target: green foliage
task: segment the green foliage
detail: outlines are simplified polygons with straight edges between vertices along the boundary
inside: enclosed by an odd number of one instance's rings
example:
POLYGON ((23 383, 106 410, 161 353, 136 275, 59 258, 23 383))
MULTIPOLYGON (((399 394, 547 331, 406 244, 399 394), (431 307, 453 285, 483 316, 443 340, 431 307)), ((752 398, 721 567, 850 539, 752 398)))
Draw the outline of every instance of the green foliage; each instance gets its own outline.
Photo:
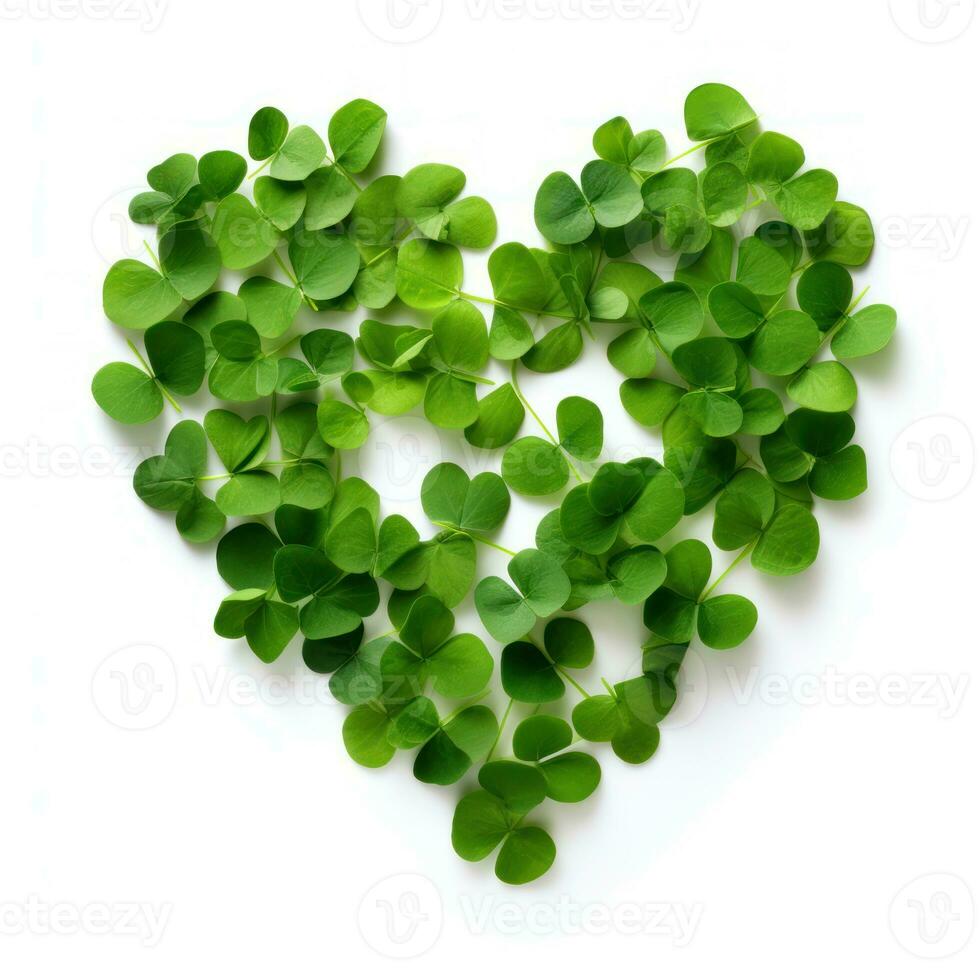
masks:
POLYGON ((846 501, 868 490, 868 467, 854 421, 860 360, 884 349, 897 329, 896 310, 856 297, 855 277, 871 256, 875 230, 865 210, 837 199, 838 180, 825 170, 806 170, 804 148, 787 136, 764 131, 747 99, 725 84, 708 83, 690 93, 683 114, 692 146, 669 159, 665 136, 616 115, 595 129, 583 168, 554 172, 539 184, 533 214, 545 243, 503 242, 488 255, 489 298, 465 292, 463 248, 488 249, 498 235, 495 212, 484 198, 464 195, 466 176, 453 165, 421 162, 402 175, 376 173, 388 114, 360 98, 336 110, 322 133, 266 106, 250 120, 246 156, 233 150, 176 154, 151 169, 129 215, 155 232, 147 262, 126 258, 109 268, 103 288, 104 313, 118 327, 143 332, 143 346, 126 339, 135 362, 115 361, 96 372, 91 393, 102 410, 119 424, 146 424, 206 387, 216 404, 188 401, 189 417, 171 427, 162 452, 140 463, 133 489, 150 508, 173 514, 179 534, 193 546, 216 540, 217 571, 229 589, 213 619, 217 635, 245 642, 264 664, 298 655, 348 711, 341 733, 348 755, 360 766, 379 769, 406 750, 419 782, 445 787, 466 780, 452 820, 452 846, 468 862, 494 856, 497 878, 514 885, 537 880, 557 858, 542 807, 584 802, 602 782, 599 761, 575 744, 609 745, 618 760, 639 766, 659 751, 662 723, 678 700, 677 677, 692 642, 716 651, 737 648, 753 634, 759 613, 750 600, 720 587, 739 566, 779 578, 804 573, 819 557, 821 500, 846 501), (663 459, 620 455, 594 397, 602 382, 591 377, 562 392, 553 417, 538 414, 521 387, 523 370, 547 375, 566 369, 597 341, 622 379, 619 397, 628 416, 663 442, 663 459), (419 493, 433 536, 425 537, 359 476, 368 452, 418 459, 414 434, 376 420, 411 414, 444 431, 419 493), (596 668, 627 663, 594 639, 585 611, 594 602, 619 602, 648 627, 637 675, 598 687, 596 668), (533 547, 515 551, 504 546, 513 492, 544 505, 533 547), (710 509, 714 552, 683 530, 684 517, 710 509), (507 577, 487 573, 488 548, 508 555, 507 577), (673 275, 646 267, 649 251, 673 256, 673 275), (369 310, 354 333, 325 317, 369 310), (483 633, 456 632, 457 611, 479 617, 483 633), (497 684, 508 702, 499 719, 484 702, 497 684), (468 473, 449 456, 470 451, 468 473), (382 606, 391 624, 372 634, 382 606), (731 560, 712 575, 718 552, 731 560))

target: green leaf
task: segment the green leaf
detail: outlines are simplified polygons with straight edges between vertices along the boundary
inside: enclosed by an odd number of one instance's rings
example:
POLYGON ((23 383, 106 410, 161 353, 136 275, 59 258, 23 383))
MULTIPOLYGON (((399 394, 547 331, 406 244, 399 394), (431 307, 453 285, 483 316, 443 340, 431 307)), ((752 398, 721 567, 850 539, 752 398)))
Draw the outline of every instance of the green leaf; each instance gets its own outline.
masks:
POLYGON ((640 310, 664 347, 671 352, 682 344, 695 339, 700 335, 704 324, 704 311, 697 295, 691 287, 681 283, 671 282, 657 287, 644 295, 640 301, 640 310))
POLYGON ((452 374, 437 372, 430 379, 426 388, 424 406, 426 418, 435 425, 448 429, 465 429, 477 421, 479 414, 475 383, 452 374))
POLYGON ((747 205, 748 182, 742 171, 732 163, 723 162, 710 167, 704 172, 702 180, 702 191, 707 219, 713 225, 720 227, 728 227, 736 223, 741 217, 747 205))
POLYGON ((287 136, 289 129, 288 120, 281 111, 273 107, 265 107, 258 110, 252 118, 249 126, 248 141, 249 155, 255 160, 260 161, 268 159, 279 150, 287 136))
POLYGON ((857 399, 857 387, 853 376, 847 368, 838 361, 825 361, 811 365, 793 377, 786 388, 788 396, 800 406, 822 412, 846 412, 852 409, 857 399))
POLYGON ((748 352, 749 363, 757 370, 775 376, 788 376, 799 370, 810 361, 820 347, 821 337, 817 325, 807 314, 793 310, 785 310, 775 314, 760 327, 753 337, 748 352))
POLYGON ((482 473, 471 480, 462 468, 452 463, 442 463, 431 469, 424 479, 421 490, 421 503, 426 514, 434 523, 451 525, 455 529, 467 532, 491 533, 500 527, 507 515, 510 505, 510 497, 503 480, 495 473, 482 473))
POLYGON ((235 192, 219 202, 212 221, 212 231, 220 252, 222 265, 232 270, 242 270, 258 264, 270 256, 280 242, 281 234, 269 220, 259 212, 247 198, 235 192))
POLYGON ((642 603, 664 583, 667 573, 667 565, 664 556, 656 548, 641 546, 621 552, 610 561, 608 571, 613 593, 618 600, 628 605, 636 605, 642 603))
POLYGON ((302 292, 298 289, 261 276, 247 279, 239 288, 239 297, 245 302, 247 319, 261 336, 271 338, 279 337, 287 331, 294 321, 302 302, 302 292))
POLYGON ((801 504, 789 503, 778 509, 773 520, 760 539, 752 554, 752 565, 763 573, 775 576, 790 576, 798 574, 810 567, 816 559, 819 549, 820 538, 818 525, 811 512, 801 504))
POLYGON ((545 648, 550 658, 557 664, 563 667, 575 669, 584 669, 592 663, 595 655, 595 644, 591 632, 585 623, 573 618, 562 617, 551 621, 545 627, 544 640, 545 648))
POLYGON ((789 287, 792 275, 792 270, 785 257, 777 250, 756 237, 744 239, 739 245, 736 277, 738 282, 758 296, 769 297, 778 297, 783 295, 789 287))
POLYGON ((220 201, 236 191, 246 177, 247 169, 246 161, 238 154, 231 151, 222 150, 206 153, 198 162, 198 173, 201 186, 208 199, 220 201))
POLYGON ((486 578, 476 587, 475 600, 480 618, 490 634, 499 642, 508 643, 521 638, 532 628, 536 619, 550 616, 564 605, 570 595, 571 587, 567 576, 557 562, 545 553, 530 548, 520 553, 509 562, 508 571, 519 592, 497 577, 486 578))
POLYGON ((741 339, 751 336, 765 323, 766 319, 762 304, 754 293, 741 283, 725 282, 717 285, 710 292, 708 302, 709 311, 722 332, 733 339, 741 339))
POLYGON ((255 181, 254 190, 255 204, 264 217, 278 230, 285 231, 293 227, 302 216, 307 202, 307 191, 301 183, 283 181, 267 176, 261 176, 255 181))
POLYGON ((355 708, 345 719, 342 733, 345 747, 353 760, 360 765, 370 768, 382 768, 395 756, 396 749, 387 738, 390 727, 390 718, 384 713, 366 705, 355 708))
POLYGON ((897 313, 892 307, 880 304, 867 307, 853 314, 834 336, 831 342, 831 350, 835 357, 846 359, 864 357, 878 352, 888 345, 897 327, 897 313))
POLYGON ((513 441, 523 424, 526 414, 523 404, 516 394, 512 385, 508 383, 495 389, 478 403, 478 419, 465 429, 466 441, 478 448, 490 450, 502 448, 513 441))
POLYGON ((353 406, 331 399, 320 403, 317 412, 317 421, 320 435, 327 444, 341 450, 359 449, 367 440, 371 426, 363 413, 353 406))
POLYGON ((685 394, 684 389, 658 379, 629 380, 620 387, 621 400, 626 411, 641 425, 657 428, 663 424, 685 394))
POLYGON ((273 155, 270 170, 271 177, 287 181, 301 181, 308 177, 322 162, 326 154, 326 147, 319 135, 311 128, 303 124, 291 130, 273 155))
POLYGON ((819 227, 807 234, 806 243, 812 259, 834 262, 844 266, 857 267, 864 265, 869 259, 875 245, 875 231, 869 215, 861 208, 855 205, 838 201, 833 206, 827 217, 819 227))
POLYGON ((586 165, 581 174, 582 190, 589 203, 594 220, 606 228, 622 227, 639 215, 644 205, 639 186, 625 166, 602 160, 595 160, 586 165))
POLYGON ((387 113, 379 106, 365 99, 355 99, 336 111, 329 122, 327 135, 336 162, 350 173, 361 173, 370 165, 379 148, 387 122, 387 113))
POLYGON ((234 590, 260 589, 264 591, 270 589, 274 582, 273 564, 276 554, 282 545, 278 538, 264 524, 249 523, 235 526, 219 542, 216 555, 218 573, 234 590))
POLYGON ((618 116, 605 123, 596 130, 593 137, 593 147, 597 155, 604 160, 619 164, 626 165, 631 162, 630 145, 634 137, 632 129, 628 121, 623 116, 618 116))
POLYGON ((684 113, 687 132, 690 139, 697 142, 719 139, 753 123, 758 116, 741 94, 729 86, 718 83, 708 83, 695 88, 687 97, 684 113))
POLYGON ((512 831, 504 842, 495 863, 495 875, 506 884, 517 885, 529 883, 539 878, 549 870, 554 862, 556 854, 556 848, 554 842, 548 833, 539 827, 522 827, 512 831))
POLYGON ((587 399, 576 396, 572 396, 562 400, 557 407, 557 422, 559 442, 563 449, 576 459, 592 461, 598 458, 601 453, 603 444, 603 417, 597 405, 587 399))
POLYGON ((398 297, 409 306, 421 310, 436 310, 456 299, 463 279, 463 268, 461 255, 455 246, 421 239, 407 241, 398 251, 397 282, 398 297))
POLYGON ((538 762, 562 751, 571 745, 574 737, 572 727, 561 718, 545 715, 535 715, 522 720, 513 733, 513 750, 517 759, 527 762, 538 762))
POLYGON ((716 506, 713 533, 713 540, 721 550, 734 551, 745 547, 760 536, 772 519, 776 506, 776 495, 771 483, 761 474, 754 470, 747 469, 740 472, 735 476, 718 499, 716 506))
POLYGON ((103 289, 103 305, 106 316, 114 323, 132 329, 144 329, 167 318, 181 303, 182 296, 175 287, 157 271, 139 261, 127 259, 115 263, 110 269, 106 277, 103 289))
POLYGON ((558 447, 538 437, 525 437, 510 445, 504 454, 501 466, 502 477, 508 486, 518 493, 529 496, 546 496, 559 491, 567 485, 570 473, 567 461, 558 447))
POLYGON ((331 300, 344 294, 351 286, 359 270, 360 264, 359 253, 351 241, 343 235, 320 231, 314 234, 306 233, 292 240, 289 245, 289 257, 300 287, 307 296, 318 301, 331 300))
POLYGON ((865 453, 858 445, 848 447, 816 461, 809 479, 809 487, 816 496, 831 500, 850 500, 864 493, 868 487, 867 464, 865 453))
POLYGON ((570 245, 586 240, 595 228, 596 220, 583 192, 566 172, 554 172, 546 178, 537 192, 534 209, 535 223, 543 236, 556 244, 570 245))
POLYGON ((594 793, 601 780, 601 770, 598 762, 589 754, 578 752, 569 752, 555 758, 544 761, 540 766, 540 770, 546 781, 548 798, 563 803, 577 803, 582 802, 594 793))
POLYGON ((114 362, 103 367, 94 376, 91 388, 94 399, 104 412, 117 421, 126 424, 143 424, 155 418, 162 412, 164 405, 163 395, 154 380, 139 368, 124 362, 114 362))
POLYGON ((456 300, 438 312, 432 320, 432 334, 434 347, 443 363, 448 369, 471 373, 479 372, 484 368, 489 357, 487 326, 482 313, 471 303, 465 300, 456 300))
POLYGON ((797 298, 801 309, 812 317, 822 332, 826 331, 837 324, 842 317, 846 316, 853 297, 854 289, 852 277, 846 269, 836 263, 828 262, 817 262, 803 273, 797 287, 797 298))
POLYGON ((738 595, 727 595, 710 598, 698 607, 698 633, 703 643, 711 649, 726 650, 740 646, 754 630, 758 619, 757 608, 748 600, 738 595))
POLYGON ((528 641, 508 643, 501 656, 501 680, 505 693, 519 703, 543 704, 559 700, 564 696, 566 686, 556 671, 553 663, 535 646, 528 641))

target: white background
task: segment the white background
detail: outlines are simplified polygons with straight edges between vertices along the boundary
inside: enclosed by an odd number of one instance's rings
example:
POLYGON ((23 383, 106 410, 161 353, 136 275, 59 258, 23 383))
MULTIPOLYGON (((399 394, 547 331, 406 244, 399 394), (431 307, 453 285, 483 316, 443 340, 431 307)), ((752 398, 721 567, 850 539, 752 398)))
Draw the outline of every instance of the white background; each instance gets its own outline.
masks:
MULTIPOLYGON (((980 963, 972 899, 980 888, 975 607, 977 511, 972 442, 978 426, 977 68, 980 37, 973 1, 854 0, 654 3, 643 0, 419 0, 388 15, 384 0, 258 3, 234 0, 4 0, 0 60, 4 97, 4 347, 0 365, 5 630, 0 705, 4 771, 0 865, 0 969, 6 977, 345 976, 362 970, 409 977, 560 971, 573 978, 626 971, 690 979, 726 974, 968 978, 980 963), (859 365, 858 437, 869 452, 872 490, 857 503, 818 506, 824 541, 819 565, 796 581, 765 581, 746 564, 729 581, 761 607, 760 627, 744 649, 728 654, 691 653, 682 700, 653 763, 633 770, 603 751, 604 783, 587 805, 547 813, 560 852, 553 872, 517 892, 494 881, 490 862, 469 867, 452 854, 448 830, 457 793, 416 784, 406 758, 379 774, 356 768, 340 744, 341 708, 313 698, 295 646, 272 668, 210 630, 223 591, 210 550, 183 545, 168 517, 145 509, 129 487, 135 462, 160 446, 174 415, 138 430, 115 426, 93 404, 87 387, 96 368, 125 354, 122 334, 101 315, 100 286, 109 262, 140 247, 121 219, 147 168, 172 152, 244 147, 249 115, 269 103, 324 132, 329 113, 353 96, 371 97, 391 113, 384 168, 397 173, 426 160, 456 163, 498 210, 501 240, 539 241, 530 215, 537 183, 554 168, 575 171, 590 158, 591 130, 614 114, 665 132, 674 153, 684 149, 683 96, 707 79, 742 89, 769 127, 790 134, 841 178, 841 197, 864 205, 875 218, 881 245, 858 285, 900 310, 900 333, 890 351, 859 365)), ((382 428, 361 459, 393 509, 424 523, 413 501, 424 468, 463 447, 410 421, 382 428)), ((607 413, 610 456, 658 445, 624 415, 601 342, 572 371, 528 380, 529 397, 546 416, 568 392, 592 396, 607 413)), ((642 632, 633 614, 590 608, 604 674, 617 681, 635 668, 642 632)), ((528 545, 543 508, 518 502, 500 540, 516 549, 528 545)), ((467 289, 485 290, 485 255, 468 257, 467 289)), ((498 570, 495 556, 482 553, 481 574, 498 570)))

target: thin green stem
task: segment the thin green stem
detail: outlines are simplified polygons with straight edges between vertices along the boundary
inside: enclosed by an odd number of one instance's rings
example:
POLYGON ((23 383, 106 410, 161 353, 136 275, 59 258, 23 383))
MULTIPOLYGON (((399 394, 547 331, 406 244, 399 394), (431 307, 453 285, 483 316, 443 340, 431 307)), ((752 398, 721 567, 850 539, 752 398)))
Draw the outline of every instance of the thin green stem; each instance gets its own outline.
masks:
POLYGON ((162 395, 179 414, 183 414, 182 408, 169 391, 158 379, 154 379, 161 392, 162 395))
POLYGON ((130 349, 140 362, 142 366, 147 373, 152 379, 154 376, 154 372, 146 360, 130 339, 127 337, 126 342, 130 349))
POLYGON ((604 677, 600 679, 608 693, 614 700, 618 700, 616 693, 614 689, 604 677))
POLYGON ((275 355, 284 350, 289 348, 302 339, 303 334, 297 334, 270 351, 266 352, 266 357, 270 357, 275 355))
POLYGON ((577 317, 570 315, 566 315, 522 307, 490 298, 480 296, 459 290, 457 294, 459 298, 477 303, 510 309, 532 316, 546 317, 573 322, 577 317))
POLYGON ((495 386, 496 382, 490 379, 457 370, 450 370, 448 373, 463 380, 477 384, 495 386))
POLYGON ((300 286, 298 280, 290 269, 286 265, 277 251, 273 251, 272 255, 275 261, 281 270, 291 282, 295 288, 299 289, 304 301, 315 312, 319 312, 318 308, 313 300, 307 296, 300 286))
POLYGON ((729 566, 705 591, 699 599, 699 603, 705 602, 723 582, 733 570, 744 561, 753 551, 757 542, 753 541, 735 558, 729 566))
POLYGON ((489 763, 493 756, 499 743, 510 714, 514 706, 514 699, 510 698, 506 710, 499 724, 497 734, 484 763, 489 763))
POLYGON ((224 474, 217 474, 197 477, 196 480, 200 482, 214 481, 224 479, 230 479, 235 475, 230 473, 226 473, 224 474))
POLYGON ((250 173, 246 178, 250 180, 253 179, 266 169, 272 163, 272 156, 266 160, 258 167, 250 173))
POLYGON ((661 170, 668 168, 673 164, 709 146, 715 140, 708 140, 693 146, 681 153, 667 160, 663 165, 661 170))
POLYGON ((143 243, 145 249, 148 253, 157 269, 162 275, 163 271, 159 260, 156 254, 145 239, 143 243))
POLYGON ((174 398, 166 387, 155 375, 151 367, 147 361, 129 338, 126 341, 130 349, 137 358, 143 368, 157 386, 163 396, 179 414, 183 414, 181 406, 174 398))
POLYGON ((556 664, 555 667, 556 671, 581 694, 583 698, 588 698, 592 696, 562 667, 556 664))
POLYGON ((440 725, 444 727, 450 723, 464 711, 476 704, 486 699, 491 692, 488 688, 482 693, 466 701, 446 718, 440 720, 440 725))
POLYGON ((287 266, 277 251, 273 251, 272 256, 275 261, 281 270, 287 277, 295 287, 298 287, 298 281, 294 274, 287 266))
POLYGON ((448 522, 433 522, 436 526, 455 533, 461 534, 470 538, 474 541, 492 548, 511 557, 516 557, 517 553, 481 536, 467 530, 464 530, 448 522))
POLYGON ((571 457, 560 444, 526 398, 520 386, 518 379, 518 367, 519 361, 515 359, 512 363, 511 376, 513 388, 519 399, 538 424, 548 439, 564 456, 571 472, 579 483, 586 483, 571 457))

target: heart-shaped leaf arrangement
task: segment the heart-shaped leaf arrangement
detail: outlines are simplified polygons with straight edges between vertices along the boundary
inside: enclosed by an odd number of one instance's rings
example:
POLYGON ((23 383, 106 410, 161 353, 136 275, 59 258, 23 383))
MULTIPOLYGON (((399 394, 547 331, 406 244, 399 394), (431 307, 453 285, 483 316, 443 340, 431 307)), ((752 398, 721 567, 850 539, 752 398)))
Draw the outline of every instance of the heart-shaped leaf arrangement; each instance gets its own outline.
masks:
POLYGON ((119 423, 144 424, 204 385, 222 406, 172 427, 163 452, 139 465, 133 486, 147 506, 175 513, 178 532, 191 543, 217 541, 217 569, 232 591, 217 610, 213 628, 223 637, 243 638, 262 662, 274 662, 301 632, 303 660, 350 710, 342 736, 352 760, 374 769, 409 751, 419 781, 446 787, 474 774, 479 787, 460 795, 452 827, 452 846, 468 862, 495 856, 497 877, 515 885, 536 879, 552 866, 557 848, 536 814, 548 802, 581 803, 600 785, 599 763, 575 743, 609 743, 619 760, 640 765, 658 751, 661 723, 677 699, 676 678, 691 642, 726 651, 746 641, 758 622, 753 602, 718 589, 730 570, 746 559, 765 576, 795 576, 814 563, 820 546, 814 499, 849 500, 867 489, 866 454, 854 443, 856 383, 846 362, 881 351, 897 327, 894 309, 860 304, 849 269, 867 263, 875 240, 870 218, 860 207, 838 200, 838 180, 825 169, 806 169, 802 146, 788 136, 761 130, 756 113, 737 91, 710 83, 689 94, 684 115, 692 147, 668 160, 664 135, 615 118, 599 126, 580 179, 559 171, 543 179, 533 206, 545 245, 505 243, 488 256, 493 298, 464 292, 461 248, 487 248, 498 233, 493 209, 482 197, 463 196, 467 177, 453 165, 425 163, 400 176, 371 174, 388 118, 380 106, 358 99, 334 113, 325 135, 264 107, 251 120, 247 143, 255 171, 233 150, 176 155, 148 171, 149 188, 130 204, 133 221, 157 228, 150 263, 127 258, 110 268, 104 284, 104 312, 115 325, 142 333, 145 354, 127 340, 138 363, 107 364, 91 384, 96 403, 119 423), (414 413, 499 457, 499 471, 470 477, 452 462, 433 468, 422 485, 421 505, 437 531, 428 540, 400 514, 381 514, 379 494, 361 479, 341 476, 343 455, 366 444, 374 417, 414 413), (520 388, 520 371, 551 373, 570 367, 603 334, 626 413, 663 437, 663 458, 603 459, 604 420, 596 404, 578 394, 561 400, 553 423, 533 410, 520 388), (568 614, 602 600, 636 607, 650 633, 637 676, 592 693, 584 687, 597 650, 586 622, 568 614), (549 501, 532 548, 511 552, 492 540, 508 515, 512 493, 549 501), (735 560, 712 581, 712 551, 679 532, 683 519, 714 505, 713 544, 735 560), (300 330, 302 308, 324 315, 368 309, 356 337, 332 328, 300 330), (470 596, 494 647, 457 629, 453 610, 470 596), (507 577, 476 578, 482 546, 508 553, 507 577), (385 599, 393 631, 367 640, 364 624, 385 599), (499 721, 484 701, 495 672, 509 702, 499 721), (222 269, 243 271, 236 293, 216 287, 222 269), (508 365, 509 382, 488 380, 492 361, 508 365), (680 164, 697 153, 707 161, 700 173, 680 164), (529 415, 541 433, 521 435, 529 415))

